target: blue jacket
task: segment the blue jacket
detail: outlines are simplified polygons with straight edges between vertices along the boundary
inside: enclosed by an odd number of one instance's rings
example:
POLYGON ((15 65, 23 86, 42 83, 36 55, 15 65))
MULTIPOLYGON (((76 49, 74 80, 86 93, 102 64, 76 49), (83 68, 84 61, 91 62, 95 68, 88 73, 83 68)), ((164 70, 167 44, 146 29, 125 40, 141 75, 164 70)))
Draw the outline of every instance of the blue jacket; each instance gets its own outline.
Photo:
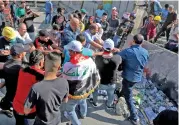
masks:
POLYGON ((162 13, 162 7, 159 1, 156 0, 154 3, 154 14, 156 15, 160 15, 158 14, 162 13))
POLYGON ((122 51, 118 53, 122 58, 123 62, 123 66, 124 66, 123 68, 122 77, 127 80, 131 82, 140 82, 142 78, 143 74, 143 72, 144 68, 148 61, 149 55, 147 50, 143 48, 139 45, 134 45, 129 48, 125 49, 122 51))
POLYGON ((62 43, 62 47, 63 47, 69 43, 74 40, 76 40, 77 35, 81 34, 80 33, 80 31, 78 30, 75 32, 74 33, 70 26, 66 28, 65 28, 63 33, 62 34, 61 39, 62 43))

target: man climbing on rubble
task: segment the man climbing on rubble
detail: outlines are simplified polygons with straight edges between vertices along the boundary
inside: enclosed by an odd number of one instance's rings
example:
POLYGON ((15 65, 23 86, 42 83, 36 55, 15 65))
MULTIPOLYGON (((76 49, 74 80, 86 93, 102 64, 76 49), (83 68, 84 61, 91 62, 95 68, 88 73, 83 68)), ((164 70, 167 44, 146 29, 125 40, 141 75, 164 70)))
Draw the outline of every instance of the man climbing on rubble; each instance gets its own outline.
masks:
POLYGON ((134 105, 133 100, 132 89, 135 84, 141 82, 144 68, 147 63, 149 57, 148 52, 147 50, 141 47, 142 42, 143 44, 144 38, 141 34, 138 34, 133 37, 132 46, 129 48, 125 49, 122 51, 118 53, 122 58, 123 62, 123 70, 122 75, 123 79, 122 84, 122 89, 120 93, 121 94, 118 94, 119 97, 124 96, 125 99, 130 112, 130 116, 129 119, 134 125, 138 125, 139 123, 139 119, 137 115, 137 112, 134 105))

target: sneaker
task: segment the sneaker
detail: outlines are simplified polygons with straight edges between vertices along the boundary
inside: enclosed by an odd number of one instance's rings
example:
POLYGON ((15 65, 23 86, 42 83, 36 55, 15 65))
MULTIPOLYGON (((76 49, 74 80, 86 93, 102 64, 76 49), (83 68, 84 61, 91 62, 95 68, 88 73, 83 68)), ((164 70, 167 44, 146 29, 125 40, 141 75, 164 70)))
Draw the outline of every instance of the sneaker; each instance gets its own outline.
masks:
POLYGON ((112 105, 113 106, 107 106, 106 104, 106 108, 109 110, 114 109, 116 108, 112 105))
POLYGON ((89 102, 92 103, 93 102, 93 98, 89 98, 89 102))
POLYGON ((98 105, 94 102, 92 98, 90 98, 89 101, 92 105, 93 107, 97 107, 98 105))
POLYGON ((83 119, 85 119, 86 116, 82 116, 80 113, 80 118, 83 119))
POLYGON ((93 107, 97 107, 99 106, 95 103, 93 102, 91 103, 93 107))
POLYGON ((66 123, 66 125, 72 125, 71 122, 67 122, 69 123, 66 123))
POLYGON ((135 120, 134 120, 130 118, 127 119, 134 125, 140 125, 140 120, 139 119, 135 120))

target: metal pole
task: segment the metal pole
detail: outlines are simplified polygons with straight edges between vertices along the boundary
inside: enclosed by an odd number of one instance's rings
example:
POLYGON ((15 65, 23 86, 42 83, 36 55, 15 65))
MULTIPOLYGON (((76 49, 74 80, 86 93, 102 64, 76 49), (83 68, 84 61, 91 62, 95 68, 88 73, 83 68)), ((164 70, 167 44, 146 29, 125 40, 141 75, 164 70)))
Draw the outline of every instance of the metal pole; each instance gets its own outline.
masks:
POLYGON ((82 1, 81 8, 82 10, 84 3, 84 1, 82 1))
POLYGON ((34 1, 35 7, 37 7, 37 0, 34 1))
POLYGON ((124 12, 127 12, 129 3, 129 0, 127 2, 126 11, 124 12))

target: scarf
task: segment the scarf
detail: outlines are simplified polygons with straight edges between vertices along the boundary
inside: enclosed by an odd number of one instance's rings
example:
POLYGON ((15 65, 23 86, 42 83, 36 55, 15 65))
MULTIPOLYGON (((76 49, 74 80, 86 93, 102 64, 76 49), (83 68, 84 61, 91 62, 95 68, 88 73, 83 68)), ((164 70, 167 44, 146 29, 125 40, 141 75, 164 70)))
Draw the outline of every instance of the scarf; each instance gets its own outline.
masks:
POLYGON ((112 58, 113 56, 114 55, 110 52, 103 52, 102 56, 105 58, 112 58))
POLYGON ((89 58, 90 57, 85 56, 81 54, 73 54, 75 55, 71 56, 70 61, 72 64, 77 64, 89 58))

